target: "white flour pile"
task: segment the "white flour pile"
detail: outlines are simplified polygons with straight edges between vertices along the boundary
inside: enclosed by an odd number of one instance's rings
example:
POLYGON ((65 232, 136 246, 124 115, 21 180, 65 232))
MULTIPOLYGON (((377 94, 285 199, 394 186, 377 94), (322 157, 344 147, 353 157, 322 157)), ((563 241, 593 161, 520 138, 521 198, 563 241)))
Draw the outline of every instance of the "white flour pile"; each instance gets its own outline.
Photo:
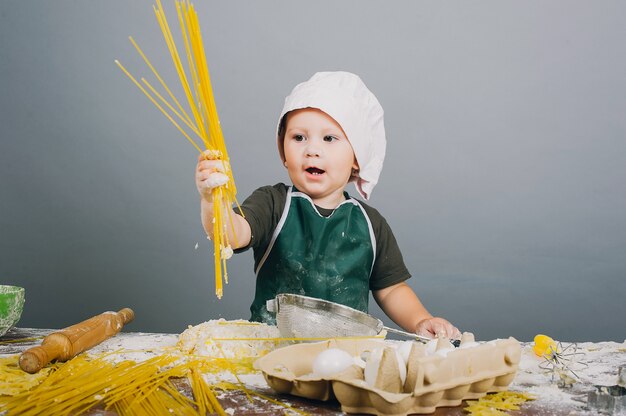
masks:
POLYGON ((142 333, 120 333, 115 336, 90 349, 88 353, 95 356, 105 353, 114 352, 119 352, 110 356, 111 360, 117 362, 127 360, 131 360, 137 362, 141 362, 158 355, 174 350, 178 339, 178 335, 174 334, 142 333))
POLYGON ((276 348, 277 343, 274 339, 279 338, 280 334, 277 327, 265 324, 240 320, 227 321, 223 319, 211 320, 195 326, 191 326, 181 334, 177 345, 183 352, 210 357, 221 358, 232 358, 259 357, 276 348))

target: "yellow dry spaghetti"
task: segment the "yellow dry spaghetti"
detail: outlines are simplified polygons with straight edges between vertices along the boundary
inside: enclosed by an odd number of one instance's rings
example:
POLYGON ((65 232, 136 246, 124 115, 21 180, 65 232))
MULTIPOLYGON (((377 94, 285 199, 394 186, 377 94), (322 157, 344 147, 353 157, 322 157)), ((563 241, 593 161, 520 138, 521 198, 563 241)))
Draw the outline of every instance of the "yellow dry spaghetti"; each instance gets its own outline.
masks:
POLYGON ((93 356, 82 354, 65 363, 51 365, 38 374, 40 379, 32 386, 22 381, 30 376, 17 367, 17 355, 1 359, 2 370, 10 369, 5 376, 12 381, 11 395, 0 394, 0 413, 6 412, 6 416, 47 414, 62 415, 77 415, 94 408, 113 411, 120 415, 158 415, 168 414, 187 415, 210 414, 226 415, 225 411, 217 399, 215 391, 241 390, 251 402, 257 397, 303 415, 307 413, 245 387, 237 375, 257 372, 253 368, 254 357, 246 357, 242 359, 210 358, 189 354, 164 353, 138 363, 128 360, 118 361, 120 354, 125 354, 136 350, 120 350, 93 356), (225 371, 229 372, 237 379, 237 384, 224 382, 208 384, 202 374, 212 373, 217 374, 225 371), (192 398, 187 396, 179 389, 179 384, 186 379, 191 387, 192 398))
POLYGON ((334 337, 331 338, 327 337, 258 337, 214 337, 208 338, 212 341, 272 341, 276 344, 283 342, 298 342, 321 341, 328 341, 329 339, 338 340, 356 340, 379 339, 385 339, 385 335, 376 335, 374 336, 356 336, 334 337))
POLYGON ((52 371, 51 367, 43 369, 37 373, 33 374, 26 373, 19 367, 18 360, 19 355, 15 355, 11 356, 0 358, 0 396, 14 396, 24 391, 28 391, 41 383, 48 375, 52 371))
MULTIPOLYGON (((308 416, 308 413, 298 410, 287 404, 246 388, 239 377, 237 372, 231 370, 231 373, 237 381, 237 385, 230 383, 223 382, 215 386, 224 390, 232 390, 234 389, 243 391, 246 396, 250 402, 253 402, 253 397, 251 396, 256 396, 262 399, 278 405, 299 414, 303 416, 308 416)), ((225 357, 224 351, 218 343, 217 346, 222 356, 225 357)))
POLYGON ((209 413, 216 413, 222 416, 226 414, 217 399, 211 387, 206 382, 202 376, 201 372, 198 369, 192 368, 189 377, 189 381, 192 388, 198 409, 198 413, 202 415, 209 413))
POLYGON ((512 411, 519 410, 521 405, 527 401, 536 399, 532 396, 524 393, 506 391, 484 396, 476 401, 467 401, 468 406, 466 406, 463 410, 473 416, 505 416, 507 411, 512 411))
POLYGON ((84 353, 60 366, 35 388, 23 391, 13 396, 0 396, 0 412, 4 412, 8 415, 37 415, 42 413, 58 415, 80 414, 97 405, 104 408, 114 410, 120 415, 157 415, 170 414, 173 408, 180 415, 198 415, 197 403, 211 403, 211 410, 224 415, 224 411, 210 389, 197 383, 192 386, 195 400, 187 397, 174 386, 173 380, 189 376, 198 377, 201 371, 206 371, 206 364, 197 359, 186 360, 176 355, 160 355, 139 363, 128 360, 113 364, 108 358, 112 354, 105 354, 92 359, 84 353))
POLYGON ((187 112, 176 98, 135 40, 130 36, 130 41, 159 82, 167 94, 161 94, 143 77, 140 83, 118 60, 114 61, 128 77, 201 154, 202 149, 191 136, 199 137, 207 151, 205 158, 221 160, 226 174, 230 180, 224 185, 212 189, 214 209, 213 236, 216 297, 221 298, 223 294, 223 282, 228 283, 226 261, 232 253, 231 244, 228 238, 227 228, 229 224, 234 235, 234 229, 230 207, 237 203, 236 196, 236 188, 230 167, 230 161, 223 136, 217 112, 197 15, 193 5, 187 0, 176 1, 177 12, 186 58, 186 67, 183 61, 174 40, 160 0, 157 1, 154 11, 187 101, 191 115, 187 112))
POLYGON ((31 337, 15 339, 12 339, 4 341, 0 341, 0 345, 4 345, 18 343, 22 343, 39 340, 44 338, 43 336, 39 336, 37 337, 31 337))

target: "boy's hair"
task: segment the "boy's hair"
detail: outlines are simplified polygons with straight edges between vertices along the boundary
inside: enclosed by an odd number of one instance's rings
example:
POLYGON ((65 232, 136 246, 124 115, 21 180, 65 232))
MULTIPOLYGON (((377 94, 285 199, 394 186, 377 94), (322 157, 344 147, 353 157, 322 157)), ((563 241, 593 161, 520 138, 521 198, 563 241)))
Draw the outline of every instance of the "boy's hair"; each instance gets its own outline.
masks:
POLYGON ((282 116, 279 122, 278 126, 277 131, 279 150, 281 157, 284 157, 284 139, 286 131, 286 122, 289 112, 288 112, 282 116))
POLYGON ((372 191, 378 180, 383 164, 386 148, 386 140, 384 127, 383 110, 375 96, 370 92, 358 76, 351 72, 319 72, 313 75, 308 81, 298 84, 287 97, 277 125, 277 141, 280 158, 285 162, 284 149, 284 139, 287 115, 290 111, 306 108, 315 108, 324 112, 334 119, 342 128, 346 134, 353 148, 359 169, 353 178, 358 192, 364 199, 369 199, 372 191))

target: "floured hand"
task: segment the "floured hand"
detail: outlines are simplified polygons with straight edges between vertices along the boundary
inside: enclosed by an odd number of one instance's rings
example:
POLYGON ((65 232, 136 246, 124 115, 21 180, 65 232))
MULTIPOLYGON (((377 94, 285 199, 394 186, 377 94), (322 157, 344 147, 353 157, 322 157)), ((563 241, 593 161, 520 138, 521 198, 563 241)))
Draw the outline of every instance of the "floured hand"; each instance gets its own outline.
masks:
POLYGON ((224 185, 229 181, 227 170, 229 169, 228 162, 217 159, 218 155, 216 152, 208 150, 199 155, 195 178, 197 190, 202 197, 208 201, 212 201, 212 190, 217 187, 224 185))
POLYGON ((442 318, 434 317, 432 318, 424 319, 417 324, 415 331, 418 335, 422 335, 427 337, 434 338, 439 336, 443 336, 449 339, 460 339, 462 333, 457 328, 448 321, 442 318))

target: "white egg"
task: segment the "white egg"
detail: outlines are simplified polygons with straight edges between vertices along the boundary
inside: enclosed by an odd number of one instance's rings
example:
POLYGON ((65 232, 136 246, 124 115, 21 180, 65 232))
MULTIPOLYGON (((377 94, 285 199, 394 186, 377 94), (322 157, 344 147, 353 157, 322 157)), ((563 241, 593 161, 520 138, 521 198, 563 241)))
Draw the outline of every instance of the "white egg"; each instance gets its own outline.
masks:
POLYGON ((360 357, 355 357, 354 360, 354 364, 362 369, 364 369, 366 365, 366 361, 364 360, 360 357))
POLYGON ((312 370, 313 374, 323 378, 331 376, 344 370, 353 364, 354 358, 346 351, 336 348, 330 348, 318 354, 313 363, 312 370))
POLYGON ((370 352, 366 360, 366 365, 364 371, 364 378, 366 382, 369 386, 374 387, 376 380, 381 359, 382 359, 383 349, 381 348, 377 348, 370 352))
POLYGON ((397 349, 404 362, 405 365, 407 365, 409 360, 409 358, 412 348, 414 342, 412 341, 405 341, 399 345, 397 349))

